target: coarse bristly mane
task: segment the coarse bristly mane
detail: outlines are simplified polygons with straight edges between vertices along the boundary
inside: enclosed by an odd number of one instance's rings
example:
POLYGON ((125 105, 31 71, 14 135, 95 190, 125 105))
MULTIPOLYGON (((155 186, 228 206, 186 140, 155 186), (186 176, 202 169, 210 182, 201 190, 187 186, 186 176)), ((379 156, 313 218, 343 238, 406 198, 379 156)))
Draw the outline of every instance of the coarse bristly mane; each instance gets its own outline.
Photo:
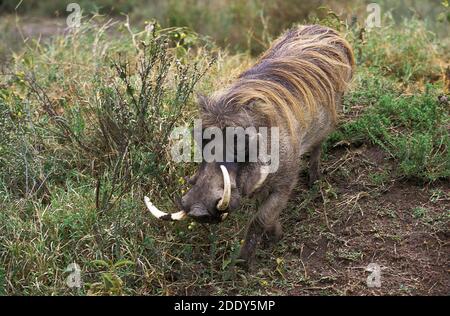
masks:
POLYGON ((262 55, 254 66, 240 75, 232 85, 214 94, 210 100, 203 115, 204 125, 220 125, 233 124, 233 114, 250 106, 255 110, 263 114, 274 123, 280 115, 286 120, 290 133, 294 132, 295 121, 307 127, 319 107, 324 107, 335 121, 337 116, 335 102, 336 96, 344 92, 353 74, 355 63, 353 52, 348 42, 335 31, 329 28, 317 25, 295 27, 288 31, 271 45, 269 49, 262 55))

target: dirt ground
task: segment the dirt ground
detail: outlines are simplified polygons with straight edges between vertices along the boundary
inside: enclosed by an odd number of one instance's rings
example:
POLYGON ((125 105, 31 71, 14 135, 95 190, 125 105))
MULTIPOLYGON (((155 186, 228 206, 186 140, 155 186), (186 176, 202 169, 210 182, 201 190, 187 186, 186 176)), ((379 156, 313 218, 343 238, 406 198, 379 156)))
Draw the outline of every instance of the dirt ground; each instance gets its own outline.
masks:
POLYGON ((448 218, 450 207, 450 184, 441 182, 425 186, 410 180, 392 179, 395 167, 379 148, 364 146, 360 148, 341 148, 332 150, 327 162, 323 165, 324 175, 322 182, 312 191, 307 188, 305 174, 291 204, 291 212, 285 210, 283 225, 285 234, 280 248, 271 254, 283 256, 283 268, 289 276, 289 283, 294 284, 293 289, 281 294, 300 295, 450 295, 449 244, 448 218), (365 270, 372 262, 380 267, 381 286, 369 288, 366 281, 371 273, 365 270), (291 214, 294 206, 302 211, 297 214, 291 214))
MULTIPOLYGON (((276 245, 268 244, 258 249, 255 263, 249 273, 242 272, 237 279, 242 278, 245 282, 238 281, 234 288, 225 290, 226 295, 262 294, 267 295, 408 295, 450 295, 449 242, 450 183, 436 182, 432 184, 422 184, 418 181, 401 179, 395 176, 395 163, 379 148, 364 145, 358 148, 344 147, 330 149, 322 165, 323 179, 312 188, 308 188, 306 168, 301 175, 300 182, 292 196, 290 205, 280 214, 285 236, 276 245), (376 264, 380 270, 380 287, 369 287, 367 281, 372 272, 367 271, 369 264, 376 264)), ((217 289, 213 286, 193 286, 192 293, 188 289, 180 295, 217 295, 217 289)))

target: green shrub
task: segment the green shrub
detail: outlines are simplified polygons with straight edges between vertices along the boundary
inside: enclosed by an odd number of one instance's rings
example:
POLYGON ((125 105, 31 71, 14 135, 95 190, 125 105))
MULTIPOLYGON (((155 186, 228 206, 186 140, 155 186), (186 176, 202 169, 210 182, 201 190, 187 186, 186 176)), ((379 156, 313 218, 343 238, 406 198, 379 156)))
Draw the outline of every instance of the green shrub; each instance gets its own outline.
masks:
MULTIPOLYGON (((109 209, 114 201, 143 181, 148 184, 148 176, 153 180, 154 190, 163 189, 172 197, 170 184, 174 182, 168 155, 169 136, 172 130, 183 117, 184 110, 189 103, 194 87, 212 63, 204 53, 201 59, 191 57, 190 48, 200 42, 195 33, 183 28, 160 29, 155 23, 153 31, 132 34, 135 52, 108 55, 98 61, 96 70, 87 74, 80 74, 90 85, 85 89, 78 90, 67 98, 59 96, 55 99, 51 96, 53 88, 70 84, 64 77, 63 69, 52 67, 45 70, 37 64, 32 67, 22 64, 24 68, 25 89, 33 102, 45 115, 40 115, 38 124, 48 130, 59 144, 59 150, 73 157, 80 171, 90 169, 91 175, 97 178, 97 207, 103 210, 109 209)), ((65 40, 75 46, 84 41, 90 42, 92 35, 88 30, 65 40)), ((61 54, 51 46, 55 59, 61 54)), ((44 138, 50 135, 39 135, 44 138)))

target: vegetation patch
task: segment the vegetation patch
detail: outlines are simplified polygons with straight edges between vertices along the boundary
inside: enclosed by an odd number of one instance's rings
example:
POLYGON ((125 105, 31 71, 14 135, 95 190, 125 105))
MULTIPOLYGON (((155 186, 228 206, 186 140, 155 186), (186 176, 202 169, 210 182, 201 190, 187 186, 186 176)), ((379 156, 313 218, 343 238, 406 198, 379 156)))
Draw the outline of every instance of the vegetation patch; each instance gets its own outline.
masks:
MULTIPOLYGON (((235 265, 247 221, 253 215, 254 205, 247 201, 220 226, 207 226, 192 222, 164 223, 154 221, 145 209, 142 196, 149 195, 166 211, 174 210, 178 202, 176 197, 189 187, 184 178, 197 167, 193 164, 176 164, 169 159, 169 134, 175 126, 188 126, 197 114, 194 90, 208 94, 230 82, 292 21, 299 22, 296 9, 307 19, 310 9, 292 4, 297 1, 267 2, 263 1, 195 2, 164 1, 159 24, 153 21, 131 23, 140 13, 134 11, 128 21, 86 15, 81 28, 40 41, 31 38, 23 43, 10 38, 8 31, 0 33, 0 53, 7 62, 0 80, 0 295, 175 295, 287 294, 300 295, 448 294, 449 278, 447 268, 450 176, 449 103, 442 97, 448 94, 446 71, 449 53, 448 40, 430 32, 426 23, 415 17, 398 24, 386 16, 381 29, 368 31, 358 19, 350 23, 331 11, 320 9, 308 20, 338 28, 352 42, 359 65, 349 92, 345 97, 339 127, 324 144, 323 179, 312 189, 308 189, 304 175, 282 218, 285 236, 277 245, 258 250, 258 262, 251 273, 244 272, 235 265), (366 268, 371 262, 382 266, 382 288, 366 287, 366 268), (81 268, 81 287, 68 287, 69 267, 74 262, 81 268), (15 52, 5 49, 3 43, 10 43, 15 52), (213 10, 219 17, 211 19, 213 10)), ((15 28, 15 19, 1 17, 0 30, 15 28)), ((49 12, 43 1, 31 3, 33 9, 49 12)), ((130 9, 120 2, 112 15, 130 9)), ((444 10, 439 2, 436 10, 444 10)))

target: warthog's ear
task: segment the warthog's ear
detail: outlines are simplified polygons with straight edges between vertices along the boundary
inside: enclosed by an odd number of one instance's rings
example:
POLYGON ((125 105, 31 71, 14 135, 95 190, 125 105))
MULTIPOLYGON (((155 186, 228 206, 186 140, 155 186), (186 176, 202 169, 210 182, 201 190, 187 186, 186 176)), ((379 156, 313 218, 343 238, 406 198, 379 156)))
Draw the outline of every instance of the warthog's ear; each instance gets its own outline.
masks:
POLYGON ((198 105, 200 110, 203 112, 207 111, 207 110, 209 106, 210 102, 209 98, 205 95, 200 93, 197 93, 196 96, 198 105))

